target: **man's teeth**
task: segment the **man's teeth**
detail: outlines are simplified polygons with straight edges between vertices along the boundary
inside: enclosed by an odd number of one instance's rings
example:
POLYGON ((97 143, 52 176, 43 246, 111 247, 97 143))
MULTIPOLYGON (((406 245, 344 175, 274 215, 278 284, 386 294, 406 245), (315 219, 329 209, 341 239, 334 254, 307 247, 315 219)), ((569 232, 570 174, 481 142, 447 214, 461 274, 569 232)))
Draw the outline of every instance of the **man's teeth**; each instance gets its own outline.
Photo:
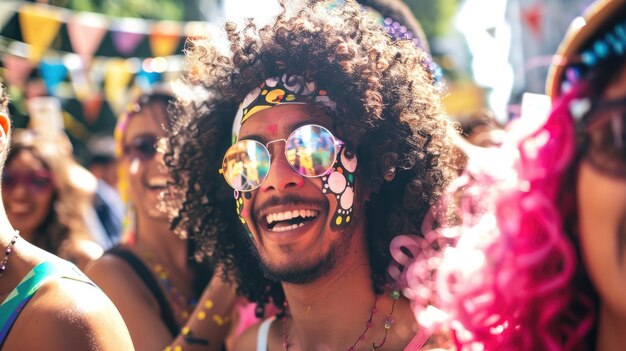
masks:
POLYGON ((275 227, 271 229, 272 231, 277 232, 281 232, 291 230, 304 226, 304 223, 297 223, 299 224, 295 224, 284 227, 275 227))
MULTIPOLYGON (((275 222, 280 221, 290 220, 297 217, 306 218, 312 218, 318 216, 318 211, 312 210, 306 210, 295 210, 276 213, 271 213, 265 217, 267 221, 270 225, 275 222)), ((285 228, 289 228, 295 226, 292 230, 298 226, 293 225, 285 228)))

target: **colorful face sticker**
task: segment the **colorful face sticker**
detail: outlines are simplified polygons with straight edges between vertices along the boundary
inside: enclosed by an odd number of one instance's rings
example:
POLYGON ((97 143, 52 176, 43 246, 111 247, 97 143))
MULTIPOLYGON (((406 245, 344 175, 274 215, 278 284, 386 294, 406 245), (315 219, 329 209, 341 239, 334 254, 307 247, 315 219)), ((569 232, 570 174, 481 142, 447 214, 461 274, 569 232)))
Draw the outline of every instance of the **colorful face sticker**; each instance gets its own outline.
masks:
POLYGON ((250 230, 247 222, 242 215, 244 208, 244 199, 249 200, 252 196, 251 192, 240 192, 235 190, 234 195, 236 202, 236 209, 239 219, 241 222, 244 229, 250 238, 252 238, 252 234, 250 230))
POLYGON ((273 125, 269 125, 267 128, 268 133, 273 137, 276 137, 278 129, 278 125, 276 124, 271 124, 273 125))
POLYGON ((357 165, 357 159, 356 155, 343 146, 332 169, 329 174, 322 177, 322 192, 330 196, 334 196, 337 201, 337 205, 336 210, 332 218, 331 225, 332 230, 339 230, 349 224, 352 219, 353 206, 354 200, 354 175, 357 165))

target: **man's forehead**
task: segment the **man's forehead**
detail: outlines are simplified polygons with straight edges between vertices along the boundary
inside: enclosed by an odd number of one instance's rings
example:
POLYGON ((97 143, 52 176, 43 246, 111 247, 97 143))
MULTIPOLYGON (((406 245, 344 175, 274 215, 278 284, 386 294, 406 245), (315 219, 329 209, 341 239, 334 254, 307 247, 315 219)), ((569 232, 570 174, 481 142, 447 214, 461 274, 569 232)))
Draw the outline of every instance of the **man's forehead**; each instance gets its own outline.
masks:
POLYGON ((303 125, 312 124, 322 125, 332 131, 332 125, 330 117, 318 109, 312 108, 306 105, 281 105, 261 111, 250 117, 241 127, 239 139, 243 139, 250 135, 269 137, 287 136, 294 130, 303 125))

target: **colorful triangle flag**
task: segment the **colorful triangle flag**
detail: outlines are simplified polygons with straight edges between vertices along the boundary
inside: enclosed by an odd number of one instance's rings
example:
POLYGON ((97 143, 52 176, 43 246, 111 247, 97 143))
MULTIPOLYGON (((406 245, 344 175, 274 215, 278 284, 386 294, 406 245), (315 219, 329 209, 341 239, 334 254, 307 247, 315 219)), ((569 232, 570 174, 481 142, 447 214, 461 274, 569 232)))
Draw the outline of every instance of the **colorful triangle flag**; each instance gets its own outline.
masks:
POLYGON ((94 88, 90 80, 88 68, 83 60, 76 54, 67 54, 64 58, 64 63, 68 70, 75 96, 81 103, 85 99, 93 94, 94 88))
POLYGON ((111 27, 111 32, 113 43, 118 52, 125 56, 130 56, 135 50, 147 33, 148 28, 145 22, 141 20, 130 18, 112 22, 111 27))
POLYGON ((79 55, 85 62, 89 62, 98 48, 108 29, 109 21, 105 16, 87 13, 75 14, 68 22, 67 25, 68 35, 72 46, 75 53, 79 55))
POLYGON ((16 8, 15 3, 6 1, 2 1, 4 2, 0 2, 0 29, 4 28, 4 26, 14 15, 16 11, 16 8))
POLYGON ((64 81, 67 76, 68 71, 61 59, 55 59, 51 60, 42 60, 39 66, 40 71, 43 79, 45 83, 46 87, 48 93, 55 96, 57 95, 56 91, 59 84, 64 81))
POLYGON ((23 39, 26 43, 30 45, 29 54, 29 58, 32 63, 38 63, 56 36, 61 26, 61 13, 53 8, 45 5, 26 4, 19 9, 19 21, 23 39))
POLYGON ((105 64, 104 91, 105 97, 112 107, 118 111, 122 111, 128 101, 127 100, 127 94, 128 86, 134 75, 129 68, 129 63, 124 59, 117 59, 109 59, 105 64))
POLYGON ((3 65, 5 68, 5 73, 4 75, 9 85, 17 87, 23 87, 27 80, 33 67, 31 63, 28 59, 21 57, 9 54, 6 54, 2 57, 3 65))
POLYGON ((167 56, 174 54, 181 39, 182 31, 181 25, 175 22, 166 21, 162 21, 154 24, 151 29, 150 40, 150 46, 154 57, 167 56))

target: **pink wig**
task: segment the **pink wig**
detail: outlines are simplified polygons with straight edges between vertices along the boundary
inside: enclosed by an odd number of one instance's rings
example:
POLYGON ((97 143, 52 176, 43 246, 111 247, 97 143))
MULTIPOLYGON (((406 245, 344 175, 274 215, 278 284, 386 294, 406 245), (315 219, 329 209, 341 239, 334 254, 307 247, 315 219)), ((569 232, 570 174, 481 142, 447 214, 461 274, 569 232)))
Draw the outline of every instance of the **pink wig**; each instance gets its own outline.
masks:
POLYGON ((390 249, 398 265, 390 267, 390 275, 404 287, 404 293, 411 299, 418 321, 432 327, 432 314, 423 306, 433 306, 447 313, 447 321, 458 350, 578 350, 591 332, 594 319, 592 300, 574 287, 573 280, 579 264, 575 248, 563 225, 566 221, 576 220, 563 213, 574 207, 572 195, 563 203, 562 190, 574 192, 561 186, 574 160, 576 137, 570 108, 583 101, 579 97, 588 95, 587 83, 581 83, 556 103, 547 119, 523 118, 513 123, 506 142, 501 148, 488 150, 489 157, 470 157, 466 171, 457 181, 439 206, 457 205, 459 212, 457 225, 433 231, 430 223, 424 223, 424 238, 403 236, 393 241, 390 249))

